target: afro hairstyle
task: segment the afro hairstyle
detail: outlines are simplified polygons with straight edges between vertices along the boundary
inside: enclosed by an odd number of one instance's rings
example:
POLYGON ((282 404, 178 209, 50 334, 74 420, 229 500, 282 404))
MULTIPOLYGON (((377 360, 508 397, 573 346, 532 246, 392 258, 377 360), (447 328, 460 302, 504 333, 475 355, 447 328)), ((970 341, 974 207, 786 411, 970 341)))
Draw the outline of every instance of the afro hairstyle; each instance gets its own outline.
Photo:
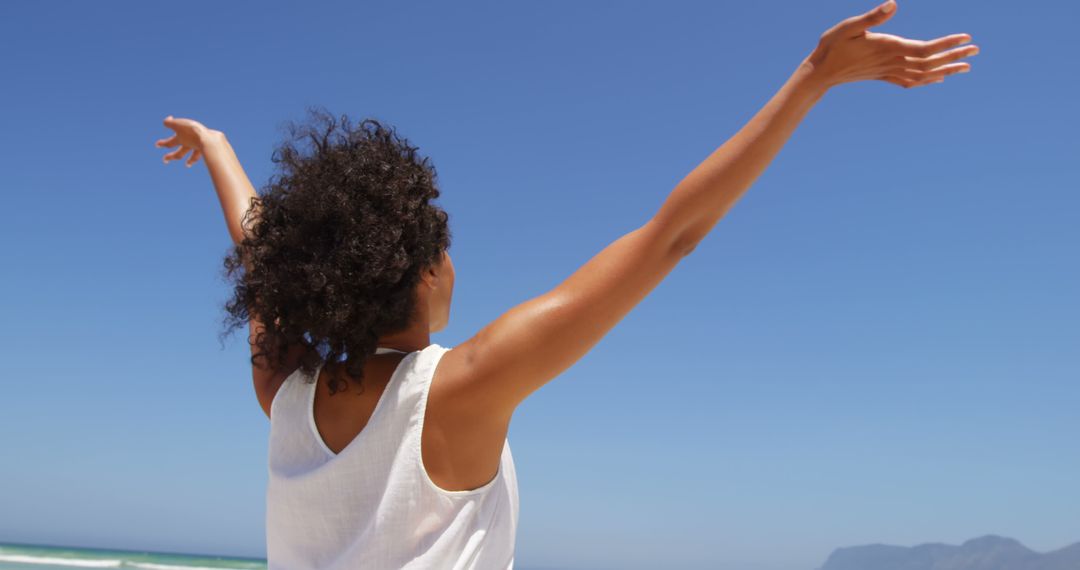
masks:
MULTIPOLYGON (((431 202, 439 196, 434 166, 392 128, 370 117, 355 125, 344 114, 339 119, 321 107, 309 107, 307 122, 286 122, 287 137, 275 148, 271 160, 279 167, 257 197, 253 197, 243 221, 244 237, 224 258, 224 278, 233 285, 233 296, 224 305, 223 338, 256 318, 263 324, 252 343, 252 366, 260 359, 272 369, 281 368, 291 347, 303 346, 299 367, 309 378, 321 364, 344 362, 345 373, 359 384, 366 360, 374 353, 379 337, 407 329, 417 316, 416 290, 423 270, 440 262, 451 241, 447 212, 431 202)), ((329 387, 333 395, 340 384, 336 377, 329 387)))

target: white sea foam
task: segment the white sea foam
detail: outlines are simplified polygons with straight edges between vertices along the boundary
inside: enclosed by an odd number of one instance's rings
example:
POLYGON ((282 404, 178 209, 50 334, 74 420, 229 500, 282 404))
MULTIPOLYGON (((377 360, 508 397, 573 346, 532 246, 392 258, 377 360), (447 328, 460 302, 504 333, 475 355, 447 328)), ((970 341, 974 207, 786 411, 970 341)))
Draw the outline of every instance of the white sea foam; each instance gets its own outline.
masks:
POLYGON ((76 567, 99 568, 117 568, 122 565, 122 561, 118 559, 101 559, 95 560, 26 555, 6 554, 0 554, 0 561, 17 562, 31 564, 47 564, 76 567))
POLYGON ((131 561, 125 563, 126 566, 156 570, 222 570, 222 567, 203 567, 187 565, 178 565, 160 564, 145 562, 129 562, 131 561))

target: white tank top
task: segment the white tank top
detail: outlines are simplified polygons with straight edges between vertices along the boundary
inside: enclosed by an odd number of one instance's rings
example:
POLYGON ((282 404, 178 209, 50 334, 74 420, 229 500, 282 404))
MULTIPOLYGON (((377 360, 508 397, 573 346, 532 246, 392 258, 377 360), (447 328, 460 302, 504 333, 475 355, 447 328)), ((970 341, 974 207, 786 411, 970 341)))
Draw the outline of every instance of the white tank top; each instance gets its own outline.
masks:
MULTIPOLYGON (((504 443, 496 477, 476 490, 449 491, 434 485, 421 462, 421 436, 428 391, 436 364, 449 349, 433 343, 402 358, 365 427, 339 454, 334 454, 317 432, 313 410, 316 383, 297 369, 282 384, 271 403, 266 522, 267 570, 512 570, 519 508, 517 482, 508 439, 504 443)), ((375 353, 402 352, 380 346, 375 353)))

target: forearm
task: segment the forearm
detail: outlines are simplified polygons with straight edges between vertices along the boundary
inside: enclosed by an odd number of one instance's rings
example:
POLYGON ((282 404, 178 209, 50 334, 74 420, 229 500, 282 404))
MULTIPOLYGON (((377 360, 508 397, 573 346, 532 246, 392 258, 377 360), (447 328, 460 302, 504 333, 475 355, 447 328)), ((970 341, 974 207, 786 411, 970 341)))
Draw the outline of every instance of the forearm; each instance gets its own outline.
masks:
POLYGON ((684 253, 693 249, 753 183, 771 162, 809 110, 827 92, 824 83, 814 76, 812 66, 803 62, 779 90, 749 122, 678 183, 654 218, 654 222, 669 229, 673 245, 681 247, 684 253))
MULTIPOLYGON (((222 131, 209 131, 205 136, 202 147, 205 161, 221 205, 229 233, 234 243, 239 245, 244 235, 242 225, 243 218, 251 207, 251 199, 258 196, 230 144, 222 131)), ((252 352, 255 353, 255 335, 265 328, 257 317, 252 315, 249 322, 249 343, 252 343, 252 352)), ((249 267, 246 258, 245 267, 249 267)))
POLYGON ((244 171, 233 149, 224 134, 219 131, 210 131, 206 136, 203 146, 204 159, 219 198, 229 233, 234 243, 239 244, 244 235, 241 222, 251 206, 251 199, 257 197, 257 193, 244 171))

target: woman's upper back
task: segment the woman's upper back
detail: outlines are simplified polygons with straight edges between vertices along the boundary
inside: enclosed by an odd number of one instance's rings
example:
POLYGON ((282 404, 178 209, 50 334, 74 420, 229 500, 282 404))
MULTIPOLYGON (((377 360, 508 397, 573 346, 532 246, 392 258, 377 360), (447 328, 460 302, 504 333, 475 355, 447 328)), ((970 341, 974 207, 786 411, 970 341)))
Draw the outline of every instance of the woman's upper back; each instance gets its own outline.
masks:
POLYGON ((272 402, 267 499, 267 539, 268 569, 299 569, 362 568, 370 570, 436 568, 463 569, 512 568, 518 515, 517 481, 508 440, 504 437, 496 476, 478 488, 460 491, 448 490, 437 485, 425 469, 424 458, 437 456, 431 444, 439 441, 435 423, 424 429, 429 391, 437 364, 450 349, 433 343, 422 350, 406 354, 397 365, 377 400, 357 405, 372 410, 359 431, 349 443, 331 448, 320 434, 313 414, 317 384, 297 370, 283 382, 272 402))

